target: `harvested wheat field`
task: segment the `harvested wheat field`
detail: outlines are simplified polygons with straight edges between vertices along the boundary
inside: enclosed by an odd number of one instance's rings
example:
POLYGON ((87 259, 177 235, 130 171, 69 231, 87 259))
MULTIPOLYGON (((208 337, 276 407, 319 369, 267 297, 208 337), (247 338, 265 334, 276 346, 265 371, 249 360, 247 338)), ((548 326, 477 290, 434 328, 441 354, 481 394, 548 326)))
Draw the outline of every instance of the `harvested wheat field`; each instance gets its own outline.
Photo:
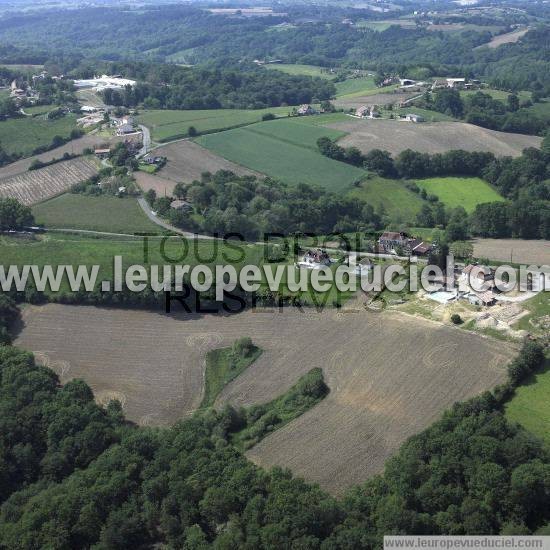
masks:
POLYGON ((546 265, 550 266, 550 241, 546 240, 499 239, 473 239, 474 251, 474 256, 478 258, 486 258, 497 261, 517 263, 521 264, 546 265))
POLYGON ((155 154, 161 155, 167 157, 168 161, 166 165, 159 171, 159 175, 165 178, 178 182, 189 182, 200 179, 203 172, 209 172, 214 173, 220 170, 229 170, 240 176, 243 175, 261 175, 227 160, 217 155, 197 144, 187 140, 181 140, 155 149, 155 154))
POLYGON ((91 161, 80 158, 62 162, 43 168, 18 174, 0 181, 0 197, 8 197, 15 198, 25 205, 32 205, 53 197, 68 190, 75 184, 88 178, 97 173, 97 166, 91 161))
POLYGON ((486 129, 470 124, 459 122, 413 123, 394 120, 365 120, 353 119, 348 122, 333 123, 327 126, 346 132, 350 134, 338 141, 339 145, 346 147, 355 146, 365 153, 375 148, 385 150, 395 154, 407 149, 430 153, 440 153, 454 149, 463 149, 469 151, 489 151, 498 156, 519 156, 524 148, 531 147, 540 147, 542 138, 535 136, 531 136, 501 132, 486 129))
POLYGON ((192 412, 201 402, 205 354, 210 349, 227 346, 241 336, 250 336, 264 351, 259 360, 224 389, 216 404, 244 405, 265 402, 284 392, 313 367, 322 366, 331 393, 320 405, 268 437, 248 452, 249 458, 264 466, 281 465, 337 494, 382 470, 385 461, 407 437, 425 428, 456 401, 475 395, 505 380, 504 366, 514 353, 511 347, 467 332, 396 314, 360 311, 343 313, 328 309, 321 313, 295 309, 250 311, 234 316, 169 316, 158 313, 51 304, 44 306, 31 306, 24 310, 24 325, 15 344, 33 351, 48 365, 60 373, 64 382, 74 377, 84 377, 104 403, 114 396, 122 400, 127 417, 143 424, 166 425, 192 412))
POLYGON ((352 95, 336 98, 333 102, 337 107, 347 109, 351 108, 356 109, 362 106, 371 106, 376 105, 381 106, 389 104, 395 104, 406 100, 418 95, 418 92, 380 92, 382 93, 360 96, 356 96, 352 95))

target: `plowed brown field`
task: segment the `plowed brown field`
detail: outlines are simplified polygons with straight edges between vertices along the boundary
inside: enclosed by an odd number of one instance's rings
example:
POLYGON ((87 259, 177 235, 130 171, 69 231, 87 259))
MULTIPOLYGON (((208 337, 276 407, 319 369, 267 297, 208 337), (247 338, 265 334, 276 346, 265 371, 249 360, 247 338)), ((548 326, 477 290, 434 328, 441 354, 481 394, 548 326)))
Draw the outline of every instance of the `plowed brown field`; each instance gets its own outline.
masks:
POLYGON ((77 306, 49 305, 24 309, 24 326, 16 341, 17 345, 33 351, 65 380, 81 376, 91 385, 101 402, 118 396, 128 417, 143 424, 167 425, 192 412, 201 402, 205 354, 208 350, 229 345, 240 336, 250 336, 264 351, 261 358, 222 391, 217 406, 227 402, 239 405, 266 402, 290 388, 300 376, 316 366, 322 367, 331 392, 323 402, 296 420, 269 436, 247 453, 250 458, 263 466, 281 465, 337 494, 381 471, 384 462, 406 438, 426 427, 454 402, 477 394, 505 379, 505 363, 513 356, 513 348, 464 331, 390 313, 324 311, 320 313, 287 309, 280 312, 267 310, 251 311, 231 316, 171 316, 149 312, 129 311, 77 306))

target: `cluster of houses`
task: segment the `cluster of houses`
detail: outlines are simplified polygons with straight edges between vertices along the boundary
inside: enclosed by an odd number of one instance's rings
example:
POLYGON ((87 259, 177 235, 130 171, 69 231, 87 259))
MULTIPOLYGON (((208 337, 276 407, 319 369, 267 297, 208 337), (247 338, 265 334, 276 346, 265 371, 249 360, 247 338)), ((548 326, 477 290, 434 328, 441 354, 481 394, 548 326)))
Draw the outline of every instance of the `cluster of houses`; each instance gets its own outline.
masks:
POLYGON ((38 91, 34 90, 31 86, 27 86, 24 88, 20 88, 16 80, 12 80, 10 87, 10 97, 18 108, 25 104, 34 104, 38 102, 40 96, 38 91))
POLYGON ((399 232, 385 231, 380 237, 378 241, 378 253, 393 254, 400 256, 426 256, 432 251, 433 247, 431 244, 410 236, 404 232, 399 232))

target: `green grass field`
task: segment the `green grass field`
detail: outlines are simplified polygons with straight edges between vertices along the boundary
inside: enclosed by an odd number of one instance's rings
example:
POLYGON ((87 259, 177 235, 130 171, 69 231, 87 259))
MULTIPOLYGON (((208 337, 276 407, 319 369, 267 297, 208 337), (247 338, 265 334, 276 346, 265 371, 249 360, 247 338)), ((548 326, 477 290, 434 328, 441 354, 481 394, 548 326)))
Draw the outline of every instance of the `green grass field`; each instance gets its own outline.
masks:
MULTIPOLYGON (((480 90, 462 90, 460 93, 463 98, 476 94, 478 92, 482 92, 489 95, 494 99, 506 101, 509 94, 511 93, 506 91, 489 88, 484 88, 480 90)), ((517 94, 520 100, 525 100, 531 98, 531 92, 527 91, 521 91, 517 94)))
POLYGON ((321 186, 332 191, 343 191, 357 181, 367 176, 364 170, 322 156, 316 149, 316 140, 323 135, 340 137, 340 133, 330 129, 319 127, 308 121, 318 117, 304 117, 303 121, 299 119, 274 121, 258 124, 221 133, 202 136, 196 140, 199 144, 232 161, 290 184, 304 183, 321 186))
POLYGON ((291 75, 299 75, 331 79, 335 77, 335 75, 331 73, 326 69, 322 67, 312 65, 296 64, 269 64, 264 67, 270 70, 278 70, 291 75))
POLYGON ((109 196, 100 196, 94 197, 68 193, 39 204, 33 207, 33 213, 38 224, 51 228, 76 229, 132 234, 138 232, 153 232, 162 233, 162 228, 151 222, 139 206, 135 198, 120 198, 109 196))
POLYGON ((478 204, 505 200, 486 182, 478 178, 446 177, 440 178, 432 178, 416 181, 417 185, 428 193, 438 196, 441 201, 447 206, 452 208, 460 206, 464 207, 467 212, 472 212, 478 204))
POLYGON ((5 120, 0 122, 0 142, 4 150, 9 153, 20 153, 26 156, 30 156, 36 147, 50 145, 53 137, 57 135, 65 138, 69 137, 72 130, 76 128, 76 115, 67 115, 57 119, 51 120, 47 120, 43 117, 23 117, 5 120))
MULTIPOLYGON (((175 263, 192 266, 199 264, 211 265, 220 264, 231 264, 237 267, 252 264, 260 266, 263 250, 260 246, 247 244, 226 246, 223 242, 211 240, 188 240, 178 237, 173 237, 166 240, 162 237, 150 237, 146 242, 143 238, 131 237, 117 237, 85 236, 56 233, 50 233, 37 238, 0 236, 0 263, 5 266, 14 265, 36 265, 40 268, 46 265, 73 265, 100 266, 97 282, 98 287, 101 280, 112 280, 114 256, 122 256, 124 269, 132 265, 159 265, 162 275, 162 266, 175 263), (147 250, 147 260, 143 257, 147 250)), ((69 291, 66 281, 61 287, 61 291, 69 291)))
POLYGON ((262 350, 254 346, 248 355, 244 357, 235 353, 232 347, 210 350, 206 356, 205 383, 203 401, 202 399, 201 408, 211 407, 214 403, 217 397, 226 385, 238 376, 261 355, 262 350))
POLYGON ((526 109, 530 113, 544 120, 548 123, 550 123, 550 99, 546 98, 546 99, 538 103, 533 104, 532 106, 526 109))
POLYGON ((361 77, 359 78, 353 78, 340 82, 336 83, 337 97, 355 95, 367 95, 374 90, 379 90, 374 82, 374 77, 361 77))
POLYGON ((505 410, 507 418, 512 421, 520 424, 525 428, 542 439, 550 445, 550 366, 547 366, 543 371, 535 375, 529 379, 517 389, 513 398, 506 406, 505 410))
POLYGON ((379 177, 374 177, 371 179, 365 180, 360 187, 355 188, 350 191, 349 195, 365 201, 379 210, 381 206, 391 218, 394 223, 409 223, 414 221, 416 215, 420 210, 424 201, 415 193, 406 188, 402 181, 386 179, 379 177))
POLYGON ((272 113, 277 116, 286 117, 291 111, 292 107, 277 107, 268 109, 250 110, 218 109, 214 110, 156 110, 142 111, 137 118, 138 122, 150 128, 153 141, 163 142, 188 136, 188 130, 191 125, 200 133, 219 131, 261 121, 263 114, 272 113))

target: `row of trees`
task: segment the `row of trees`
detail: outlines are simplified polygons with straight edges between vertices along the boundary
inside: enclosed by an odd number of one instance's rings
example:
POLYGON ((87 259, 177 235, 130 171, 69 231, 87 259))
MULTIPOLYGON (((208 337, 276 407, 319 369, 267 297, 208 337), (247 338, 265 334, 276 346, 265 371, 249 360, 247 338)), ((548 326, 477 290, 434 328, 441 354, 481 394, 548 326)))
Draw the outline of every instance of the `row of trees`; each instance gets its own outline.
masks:
MULTIPOLYGON (((89 386, 76 379, 61 387, 54 371, 35 365, 32 355, 9 346, 0 346, 0 445, 0 543, 7 548, 131 548, 164 545, 176 548, 250 548, 369 549, 380 546, 383 534, 550 534, 550 454, 540 441, 506 420, 500 408, 518 382, 542 366, 545 357, 540 347, 530 342, 510 366, 510 382, 468 402, 456 405, 429 429, 410 439, 386 465, 385 473, 352 490, 339 501, 277 467, 268 472, 256 467, 231 445, 231 435, 250 414, 228 408, 218 412, 209 410, 164 430, 138 427, 125 423, 119 403, 113 402, 103 409, 95 403, 89 386)), ((319 390, 310 383, 304 389, 308 395, 319 390)))

